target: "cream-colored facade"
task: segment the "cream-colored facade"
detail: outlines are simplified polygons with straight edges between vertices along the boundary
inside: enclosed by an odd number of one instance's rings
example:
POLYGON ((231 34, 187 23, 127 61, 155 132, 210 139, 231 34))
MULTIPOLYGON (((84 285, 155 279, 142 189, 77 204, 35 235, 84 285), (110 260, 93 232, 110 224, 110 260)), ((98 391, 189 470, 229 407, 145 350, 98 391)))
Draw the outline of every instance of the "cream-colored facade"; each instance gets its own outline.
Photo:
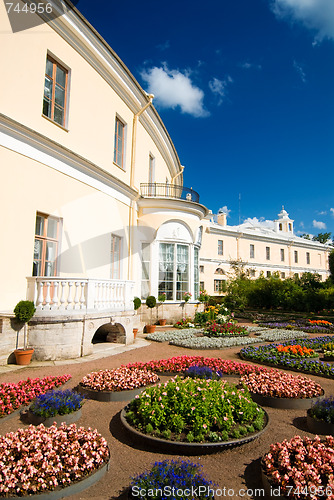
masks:
POLYGON ((248 221, 237 226, 227 226, 225 214, 218 214, 215 221, 211 220, 206 226, 203 237, 203 243, 200 260, 200 277, 201 287, 206 289, 210 295, 219 295, 224 289, 225 282, 234 274, 230 264, 236 261, 248 271, 251 277, 256 278, 262 275, 269 278, 275 272, 283 279, 301 275, 307 272, 318 273, 323 281, 329 277, 328 262, 328 254, 333 247, 299 237, 294 234, 294 222, 283 207, 275 221, 266 221, 266 223, 248 221))
POLYGON ((13 320, 13 309, 18 301, 26 298, 35 301, 37 311, 29 326, 29 345, 34 346, 36 359, 56 359, 83 356, 92 352, 94 336, 101 326, 108 335, 106 339, 132 343, 134 326, 145 324, 147 310, 143 304, 137 316, 133 309, 133 298, 166 292, 165 315, 170 323, 184 314, 182 295, 189 291, 193 298, 187 306, 188 315, 195 310, 201 280, 209 293, 215 294, 216 270, 228 271, 231 259, 247 260, 250 242, 257 242, 253 264, 256 271, 283 269, 279 262, 279 246, 286 245, 286 273, 301 272, 303 268, 327 275, 327 250, 321 245, 294 237, 292 244, 287 235, 276 233, 276 237, 240 227, 236 228, 211 222, 212 213, 200 203, 197 192, 183 187, 183 169, 171 139, 154 106, 154 96, 147 95, 121 60, 75 8, 53 20, 21 32, 12 33, 4 4, 0 4, 0 22, 1 42, 0 61, 2 69, 0 103, 0 124, 1 198, 2 215, 0 225, 3 238, 0 262, 0 363, 7 362, 16 346, 17 325, 13 320), (299 271, 288 261, 296 248, 300 252, 299 271), (272 259, 269 264, 264 258, 265 246, 270 246, 272 259), (215 254, 219 239, 223 241, 223 255, 215 254), (304 264, 305 251, 311 251, 311 265, 304 264), (204 265, 204 273, 198 272, 204 265))

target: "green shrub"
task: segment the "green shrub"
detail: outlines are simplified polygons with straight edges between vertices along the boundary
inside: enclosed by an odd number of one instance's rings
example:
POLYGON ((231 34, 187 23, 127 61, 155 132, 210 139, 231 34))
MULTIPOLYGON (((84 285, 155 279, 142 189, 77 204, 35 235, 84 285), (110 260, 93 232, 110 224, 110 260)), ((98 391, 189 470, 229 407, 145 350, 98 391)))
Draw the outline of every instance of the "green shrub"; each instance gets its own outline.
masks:
POLYGON ((142 303, 140 298, 139 297, 135 297, 133 300, 134 305, 134 309, 137 310, 140 308, 142 303))
POLYGON ((33 301, 23 300, 22 300, 15 306, 14 311, 15 317, 20 321, 24 323, 26 323, 30 321, 30 320, 33 316, 36 310, 35 306, 33 301))
POLYGON ((146 306, 151 309, 155 307, 156 305, 156 298, 153 296, 148 296, 146 300, 146 306))

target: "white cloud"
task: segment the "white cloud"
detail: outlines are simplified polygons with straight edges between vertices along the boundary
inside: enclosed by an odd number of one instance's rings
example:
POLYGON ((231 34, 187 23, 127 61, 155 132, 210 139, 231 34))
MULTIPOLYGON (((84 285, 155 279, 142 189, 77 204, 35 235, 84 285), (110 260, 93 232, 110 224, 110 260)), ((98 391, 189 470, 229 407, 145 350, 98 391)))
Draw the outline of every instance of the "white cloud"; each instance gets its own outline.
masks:
POLYGON ((326 229, 326 224, 324 222, 313 220, 313 227, 317 228, 318 229, 326 229))
POLYGON ((265 228, 274 229, 275 224, 274 223, 274 222, 270 220, 266 220, 263 218, 258 219, 257 217, 252 217, 254 218, 248 218, 244 220, 243 224, 246 224, 255 227, 265 228))
POLYGON ((294 60, 293 62, 293 66, 295 70, 296 70, 300 77, 303 83, 306 83, 306 75, 301 65, 294 60))
POLYGON ((220 208, 219 207, 218 214, 221 213, 225 213, 227 216, 228 218, 231 211, 227 206, 224 206, 220 208))
POLYGON ((297 21, 303 24, 309 29, 315 31, 317 41, 321 41, 325 38, 330 38, 334 39, 334 4, 333 0, 272 0, 272 8, 276 16, 280 18, 287 19, 291 21, 297 21))
POLYGON ((205 117, 210 114, 204 107, 203 103, 204 97, 204 92, 193 84, 188 72, 183 73, 178 70, 169 70, 166 64, 161 67, 153 67, 141 73, 142 78, 148 85, 147 92, 155 95, 155 103, 164 108, 170 108, 174 109, 179 106, 182 112, 189 114, 195 117, 205 117))
POLYGON ((334 216, 334 208, 330 208, 331 215, 334 216))
POLYGON ((226 89, 228 84, 233 82, 233 79, 229 76, 228 76, 223 80, 219 80, 219 79, 214 77, 210 82, 209 80, 209 87, 211 91, 214 95, 218 97, 218 105, 222 104, 227 93, 227 89, 226 89))

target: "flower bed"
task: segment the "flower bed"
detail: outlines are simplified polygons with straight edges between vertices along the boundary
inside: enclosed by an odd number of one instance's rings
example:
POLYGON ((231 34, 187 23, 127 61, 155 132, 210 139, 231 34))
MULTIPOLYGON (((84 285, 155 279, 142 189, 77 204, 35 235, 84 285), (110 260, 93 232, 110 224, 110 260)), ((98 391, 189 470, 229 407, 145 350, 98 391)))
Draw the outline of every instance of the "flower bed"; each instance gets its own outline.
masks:
POLYGON ((136 367, 122 366, 120 368, 108 370, 102 370, 98 372, 92 372, 83 378, 80 385, 98 391, 111 391, 115 392, 143 387, 149 384, 155 383, 159 380, 157 375, 147 370, 142 370, 136 367))
POLYGON ((301 330, 308 333, 334 333, 334 326, 332 323, 322 320, 305 320, 299 319, 301 320, 282 321, 274 322, 261 322, 259 326, 265 326, 269 328, 282 328, 292 330, 296 329, 301 330))
POLYGON ((183 373, 185 377, 195 378, 206 379, 213 379, 218 380, 224 377, 224 374, 220 371, 215 371, 210 368, 211 367, 205 366, 194 365, 190 367, 183 373))
MULTIPOLYGON (((330 364, 315 360, 305 359, 295 359, 281 354, 275 349, 276 345, 268 346, 252 346, 241 349, 240 356, 244 359, 257 362, 271 366, 282 367, 301 372, 313 374, 330 378, 334 378, 334 367, 330 364)), ((325 341, 326 337, 319 337, 308 341, 303 341, 303 345, 312 348, 321 347, 325 341)))
POLYGON ((186 493, 177 496, 178 500, 189 500, 189 495, 186 496, 187 490, 196 493, 191 497, 195 499, 214 498, 213 489, 215 485, 204 476, 201 471, 202 466, 188 461, 183 461, 179 460, 166 460, 154 463, 150 470, 132 478, 130 489, 130 498, 140 498, 144 500, 151 500, 157 498, 166 498, 170 497, 170 491, 178 491, 186 493), (160 489, 163 491, 163 497, 149 493, 160 489))
POLYGON ((197 329, 194 328, 190 329, 185 329, 181 331, 178 329, 177 331, 173 330, 161 332, 157 332, 146 335, 146 339, 158 342, 169 342, 175 340, 181 340, 191 338, 195 338, 197 334, 202 332, 202 329, 197 329))
POLYGON ((323 390, 320 385, 311 379, 299 375, 295 376, 273 369, 256 373, 249 373, 242 376, 240 382, 244 384, 251 393, 259 394, 265 396, 280 398, 288 398, 292 399, 299 398, 312 398, 317 397, 323 394, 323 390))
POLYGON ((184 372, 188 367, 196 365, 209 367, 215 371, 220 371, 225 374, 236 374, 240 375, 251 372, 257 373, 267 369, 261 367, 253 366, 249 364, 218 358, 212 358, 201 356, 177 356, 166 359, 154 360, 147 362, 138 362, 126 365, 130 368, 137 368, 143 370, 149 370, 161 373, 175 373, 184 372))
POLYGON ((42 424, 37 427, 30 426, 25 429, 20 429, 0 437, 0 492, 0 496, 23 496, 32 495, 42 492, 49 492, 59 488, 64 488, 75 482, 83 479, 104 465, 109 461, 109 451, 106 440, 95 430, 78 427, 74 424, 68 426, 64 424, 59 427, 53 426, 47 428, 42 424))
POLYGON ((307 424, 310 431, 319 434, 334 435, 334 395, 327 398, 323 398, 315 403, 307 412, 307 424))
POLYGON ((222 349, 235 346, 243 345, 247 345, 261 342, 260 338, 250 337, 233 337, 211 338, 203 336, 205 337, 197 337, 181 339, 177 339, 170 341, 170 345, 191 349, 222 349))
POLYGON ((22 414, 21 418, 35 425, 42 423, 46 426, 50 426, 55 422, 60 424, 63 420, 67 423, 72 423, 79 419, 81 415, 81 410, 84 397, 78 393, 71 390, 61 391, 62 390, 53 390, 37 397, 30 406, 26 414, 22 414))
POLYGON ((308 500, 312 499, 325 498, 328 500, 334 500, 334 483, 333 479, 334 469, 333 459, 334 437, 328 436, 322 441, 318 435, 313 439, 306 437, 295 436, 290 441, 285 440, 281 443, 275 443, 270 446, 270 452, 264 455, 262 459, 262 470, 269 483, 272 488, 276 488, 280 487, 280 494, 290 499, 308 500))
POLYGON ((210 337, 214 337, 218 338, 221 337, 229 337, 248 336, 249 334, 246 328, 231 322, 221 323, 215 322, 217 321, 213 321, 207 323, 204 330, 204 335, 210 337))
POLYGON ((29 378, 26 380, 20 380, 17 384, 5 383, 0 384, 0 418, 9 415, 22 406, 28 404, 37 396, 62 385, 71 379, 71 375, 67 374, 62 376, 48 376, 41 379, 37 378, 33 379, 29 378))
POLYGON ((188 378, 182 379, 178 376, 168 382, 147 389, 128 404, 125 417, 130 425, 142 433, 170 441, 190 443, 204 443, 223 442, 244 437, 262 429, 265 424, 265 412, 253 402, 247 390, 240 390, 224 381, 194 379, 188 378), (172 420, 169 415, 173 415, 172 420))

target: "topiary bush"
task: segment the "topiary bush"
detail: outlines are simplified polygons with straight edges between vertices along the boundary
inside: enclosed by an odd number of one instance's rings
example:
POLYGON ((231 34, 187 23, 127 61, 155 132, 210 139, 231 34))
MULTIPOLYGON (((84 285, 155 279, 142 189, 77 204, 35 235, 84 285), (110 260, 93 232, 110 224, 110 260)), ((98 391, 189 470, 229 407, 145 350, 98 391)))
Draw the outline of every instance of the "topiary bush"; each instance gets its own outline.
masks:
POLYGON ((36 310, 35 306, 33 301, 26 300, 22 300, 15 306, 14 311, 15 317, 20 321, 24 323, 26 323, 30 321, 30 320, 33 316, 36 310))
POLYGON ((140 298, 139 297, 135 297, 133 300, 134 305, 134 309, 137 310, 140 308, 142 303, 140 298))

